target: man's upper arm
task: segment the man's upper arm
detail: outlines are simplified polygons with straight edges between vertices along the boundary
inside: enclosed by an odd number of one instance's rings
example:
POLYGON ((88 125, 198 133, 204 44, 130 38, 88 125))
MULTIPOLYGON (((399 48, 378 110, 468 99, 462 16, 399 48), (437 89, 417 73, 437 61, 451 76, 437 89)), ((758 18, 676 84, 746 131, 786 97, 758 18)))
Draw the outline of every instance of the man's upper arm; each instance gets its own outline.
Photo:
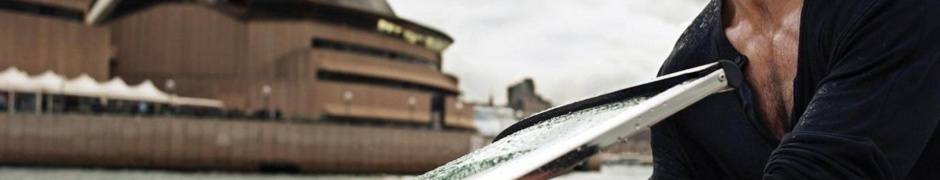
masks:
POLYGON ((654 163, 654 171, 650 179, 693 179, 693 173, 688 166, 688 157, 682 146, 691 143, 677 134, 678 130, 671 117, 656 125, 651 128, 651 146, 653 151, 654 163))
MULTIPOLYGON (((827 32, 833 40, 828 42, 807 41, 802 43, 822 43, 832 48, 825 52, 827 59, 800 58, 804 61, 828 61, 828 73, 816 87, 816 92, 803 113, 792 115, 801 117, 793 131, 785 136, 779 146, 772 154, 765 171, 765 179, 804 179, 808 178, 847 179, 898 179, 904 177, 919 157, 928 140, 932 137, 940 117, 940 67, 936 64, 940 56, 940 39, 936 3, 917 0, 888 0, 863 3, 866 8, 864 14, 850 14, 854 19, 844 22, 827 22, 832 23, 846 23, 845 28, 827 32)), ((817 10, 804 13, 804 21, 812 21, 807 19, 807 13, 827 13, 817 10)), ((805 3, 828 3, 840 1, 808 1, 805 3)), ((829 8, 843 8, 838 5, 829 8)))

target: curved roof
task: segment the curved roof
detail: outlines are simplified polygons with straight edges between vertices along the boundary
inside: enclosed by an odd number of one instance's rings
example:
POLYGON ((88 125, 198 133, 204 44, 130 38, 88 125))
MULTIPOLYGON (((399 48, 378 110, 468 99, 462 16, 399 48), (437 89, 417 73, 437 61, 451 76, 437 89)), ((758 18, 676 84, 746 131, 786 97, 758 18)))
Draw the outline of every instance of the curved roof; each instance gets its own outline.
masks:
POLYGON ((325 4, 330 4, 359 10, 363 11, 367 11, 387 16, 396 16, 393 10, 389 4, 386 0, 351 0, 353 1, 345 0, 306 0, 308 1, 325 4))
POLYGON ((383 20, 390 22, 405 29, 419 33, 441 38, 447 42, 441 50, 453 42, 453 38, 439 30, 405 19, 400 18, 395 15, 388 3, 384 0, 357 0, 353 1, 331 0, 255 0, 233 1, 197 1, 175 0, 98 0, 87 13, 86 22, 93 24, 101 24, 161 3, 176 2, 194 2, 213 7, 234 17, 241 20, 264 19, 310 19, 327 22, 331 22, 361 28, 370 28, 377 31, 376 26, 383 20))
MULTIPOLYGON (((341 3, 324 3, 321 1, 341 1, 339 0, 309 0, 309 1, 320 5, 327 6, 331 6, 336 8, 349 10, 352 11, 357 11, 364 14, 383 18, 400 24, 409 28, 415 29, 419 29, 428 33, 433 34, 437 36, 443 37, 452 42, 453 38, 446 34, 442 31, 429 26, 424 25, 405 19, 399 18, 393 13, 385 13, 368 10, 366 11, 361 11, 360 12, 361 8, 353 7, 349 5, 345 5, 341 3)), ((385 3, 386 6, 388 6, 387 2, 384 2, 386 0, 363 0, 366 1, 381 1, 385 3)), ((387 11, 391 11, 391 7, 387 7, 390 9, 387 11)))

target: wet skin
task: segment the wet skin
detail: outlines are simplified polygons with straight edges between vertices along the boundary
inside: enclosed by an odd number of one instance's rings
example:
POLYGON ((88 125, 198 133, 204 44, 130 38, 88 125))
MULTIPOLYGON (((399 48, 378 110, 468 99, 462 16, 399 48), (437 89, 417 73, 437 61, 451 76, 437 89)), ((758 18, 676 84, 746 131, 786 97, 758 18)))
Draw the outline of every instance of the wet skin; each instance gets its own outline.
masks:
POLYGON ((793 81, 796 75, 800 21, 803 0, 797 0, 781 1, 777 0, 727 0, 723 6, 722 19, 726 36, 737 51, 749 59, 744 71, 747 81, 754 91, 758 114, 766 126, 778 140, 786 133, 788 121, 790 121, 793 103, 793 81))

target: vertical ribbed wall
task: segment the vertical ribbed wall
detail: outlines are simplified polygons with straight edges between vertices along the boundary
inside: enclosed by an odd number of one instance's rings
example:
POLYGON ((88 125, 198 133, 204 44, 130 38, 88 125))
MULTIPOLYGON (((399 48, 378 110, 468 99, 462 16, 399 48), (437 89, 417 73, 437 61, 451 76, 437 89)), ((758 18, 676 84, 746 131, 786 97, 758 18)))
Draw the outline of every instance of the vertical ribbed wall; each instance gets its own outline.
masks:
POLYGON ((62 116, 0 115, 0 164, 13 165, 92 166, 97 167, 243 170, 253 171, 265 164, 278 165, 294 165, 302 171, 310 173, 393 173, 410 174, 423 173, 469 152, 472 133, 446 132, 378 127, 364 127, 318 124, 311 125, 263 122, 154 118, 140 118, 121 116, 62 116))
POLYGON ((100 27, 89 27, 77 21, 69 21, 57 18, 9 11, 0 11, 0 69, 5 69, 14 66, 31 74, 39 74, 50 69, 71 78, 84 73, 98 79, 108 79, 108 62, 111 57, 110 32, 108 28, 100 27))

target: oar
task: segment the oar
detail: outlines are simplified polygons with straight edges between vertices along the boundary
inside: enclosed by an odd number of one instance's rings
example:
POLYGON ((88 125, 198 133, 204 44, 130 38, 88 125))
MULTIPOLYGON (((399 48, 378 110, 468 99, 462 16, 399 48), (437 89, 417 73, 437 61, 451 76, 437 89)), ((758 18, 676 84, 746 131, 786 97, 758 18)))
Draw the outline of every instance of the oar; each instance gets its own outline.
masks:
MULTIPOLYGON (((529 149, 499 149, 505 147, 484 147, 488 152, 501 151, 525 152, 504 161, 500 160, 495 165, 482 167, 487 169, 482 170, 479 163, 489 163, 493 161, 466 163, 460 159, 477 159, 473 153, 419 177, 430 179, 459 179, 470 176, 466 179, 516 179, 555 173, 568 169, 617 142, 628 138, 636 133, 657 123, 669 116, 713 94, 733 89, 741 86, 743 79, 740 68, 731 61, 724 60, 688 69, 663 76, 642 84, 549 109, 531 116, 511 126, 499 134, 494 141, 494 144, 506 137, 525 129, 532 128, 540 123, 573 120, 563 118, 550 121, 548 120, 574 112, 596 108, 640 97, 649 97, 644 101, 640 102, 608 118, 593 122, 589 129, 571 132, 565 136, 539 136, 535 138, 557 138, 542 146, 529 149)), ((539 132, 545 129, 534 129, 527 132, 539 132)), ((525 140, 517 138, 515 144, 525 140)), ((597 119, 608 116, 596 116, 597 119)), ((542 126, 551 128, 555 126, 542 126)))
POLYGON ((661 121, 671 115, 710 95, 738 87, 742 84, 743 78, 739 67, 731 61, 723 60, 718 62, 705 65, 662 76, 646 83, 572 103, 550 109, 531 116, 511 126, 499 134, 494 141, 497 141, 520 130, 525 129, 554 117, 636 97, 651 96, 646 100, 621 113, 601 122, 593 128, 576 135, 565 141, 547 145, 473 175, 468 179, 514 179, 521 178, 530 173, 564 170, 583 161, 590 156, 599 152, 605 148, 661 121))

